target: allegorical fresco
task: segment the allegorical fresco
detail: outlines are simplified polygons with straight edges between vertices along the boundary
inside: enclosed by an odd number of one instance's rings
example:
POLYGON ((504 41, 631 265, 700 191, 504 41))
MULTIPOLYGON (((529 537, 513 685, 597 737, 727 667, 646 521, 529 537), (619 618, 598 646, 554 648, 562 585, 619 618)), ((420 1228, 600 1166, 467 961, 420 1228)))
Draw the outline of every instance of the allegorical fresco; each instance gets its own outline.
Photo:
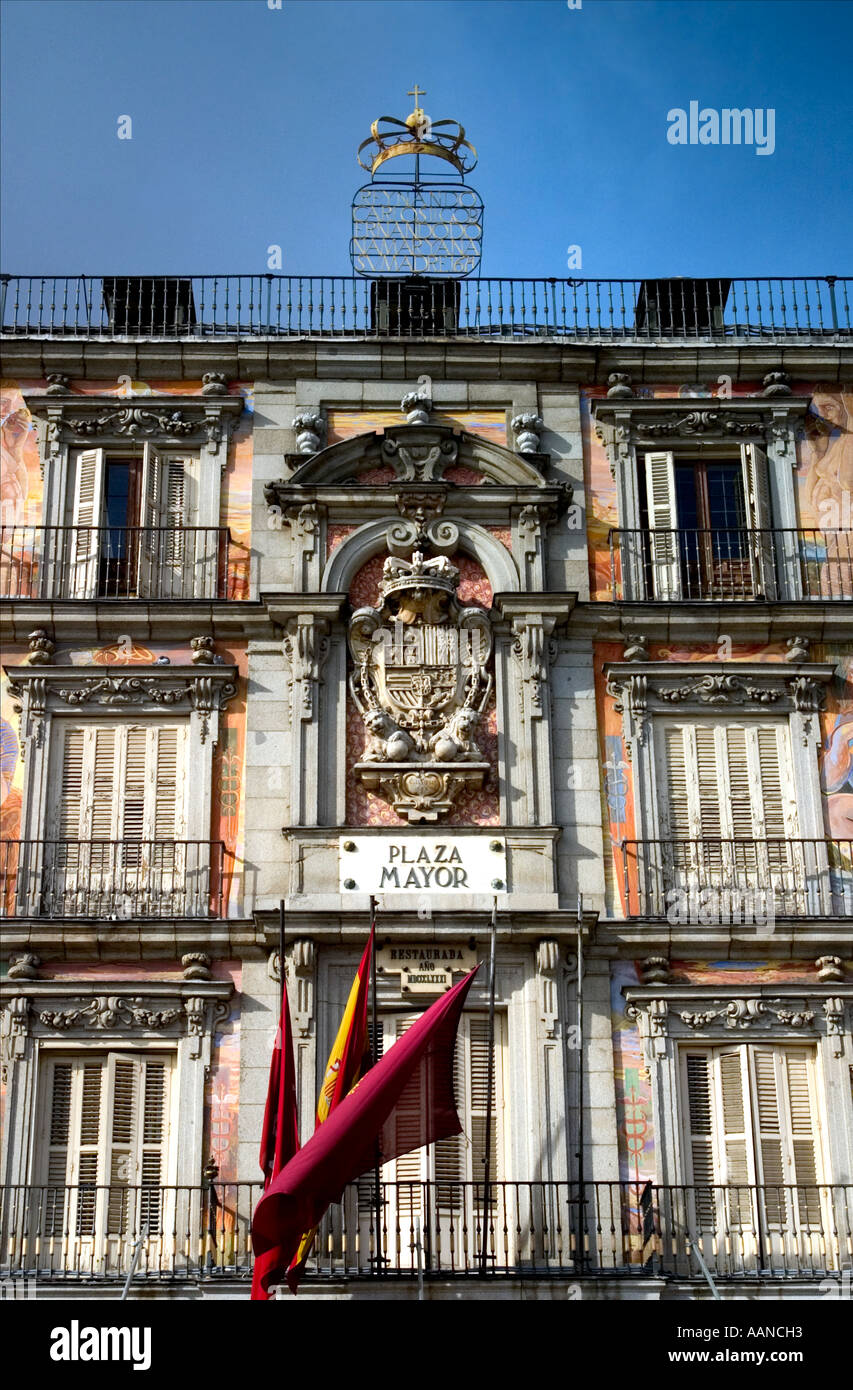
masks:
MULTIPOLYGON (((238 913, 242 873, 242 785, 245 756, 245 710, 246 650, 227 650, 219 643, 216 649, 225 662, 237 664, 240 677, 237 694, 221 713, 221 736, 214 759, 215 785, 212 838, 224 840, 229 868, 225 886, 229 915, 238 913)), ((2 459, 0 519, 4 527, 42 525, 42 482, 37 431, 24 399, 24 392, 40 393, 47 389, 46 380, 3 382, 0 394, 2 405, 2 459)), ((231 535, 228 593, 234 599, 249 597, 249 561, 252 463, 252 389, 232 382, 230 392, 243 398, 244 410, 230 439, 221 495, 220 524, 229 527, 231 535)), ((0 830, 4 839, 15 839, 19 836, 23 782, 23 763, 18 740, 18 724, 4 680, 0 686, 0 830)), ((151 647, 127 641, 117 629, 114 642, 91 648, 71 647, 57 649, 53 661, 81 665, 146 665, 165 655, 174 664, 191 662, 191 647, 159 644, 151 647)), ((80 395, 104 394, 123 399, 159 394, 201 395, 202 382, 71 382, 70 393, 80 395)), ((11 666, 28 661, 26 648, 9 646, 3 651, 4 664, 11 666)))
MULTIPOLYGON (((812 396, 811 408, 805 430, 797 442, 797 483, 800 527, 812 532, 810 562, 818 566, 832 565, 831 539, 821 534, 822 528, 853 530, 853 397, 814 385, 794 383, 793 394, 812 396)), ((640 1183, 657 1178, 651 1093, 637 1025, 625 1013, 624 989, 641 981, 637 963, 616 962, 610 976, 621 1179, 640 1183)), ((624 658, 623 642, 594 643, 594 657, 604 813, 607 911, 620 916, 626 908, 619 856, 611 847, 635 837, 632 770, 623 738, 622 718, 605 692, 604 665, 624 658)), ((827 836, 844 840, 853 838, 853 650, 848 644, 812 643, 811 659, 835 665, 836 677, 829 687, 821 720, 820 766, 827 836)), ((619 526, 616 486, 604 447, 591 428, 590 400, 605 393, 595 388, 581 393, 591 599, 604 601, 612 597, 611 557, 608 533, 619 526)), ((706 985, 805 982, 816 977, 814 961, 767 962, 671 961, 672 980, 706 985)), ((735 644, 730 651, 720 644, 649 643, 650 661, 743 661, 782 662, 787 650, 782 642, 761 645, 735 644)), ((650 386, 636 390, 638 396, 653 398, 716 396, 720 388, 716 382, 698 386, 650 386)), ((736 396, 757 394, 759 383, 738 383, 731 388, 736 396)))
MULTIPOLYGON (((800 527, 809 534, 809 564, 815 566, 817 579, 822 566, 827 569, 830 588, 838 585, 837 573, 833 570, 832 538, 821 533, 823 529, 853 530, 853 396, 813 383, 793 383, 793 394, 812 398, 804 430, 797 440, 797 486, 800 527)), ((605 446, 596 436, 592 425, 590 402, 607 394, 602 386, 581 391, 581 420, 583 437, 591 600, 606 600, 611 597, 612 585, 609 531, 619 527, 616 484, 611 475, 605 446)), ((635 389, 639 398, 717 398, 721 388, 716 382, 688 386, 652 385, 635 389)), ((731 384, 733 397, 756 396, 761 388, 760 382, 731 384)))
MULTIPOLYGON (((630 961, 616 961, 611 964, 611 1011, 616 1099, 620 1181, 642 1185, 647 1181, 657 1181, 654 1124, 650 1080, 637 1024, 626 1015, 625 989, 641 983, 638 963, 630 961)), ((673 984, 694 984, 710 986, 738 986, 813 982, 818 978, 815 961, 712 962, 671 960, 670 977, 673 984)))
MULTIPOLYGON (((210 966, 212 979, 232 982, 233 989, 229 1014, 220 1022, 214 1035, 210 1066, 205 1083, 203 1153, 205 1163, 209 1157, 216 1163, 223 1183, 236 1181, 238 1174, 238 1108, 240 1065, 240 1024, 239 1001, 242 973, 241 962, 216 960, 210 966)), ((91 983, 129 980, 143 987, 154 982, 184 981, 183 967, 179 961, 151 960, 143 962, 113 962, 45 961, 40 968, 40 978, 47 981, 65 979, 91 983)), ((7 963, 0 963, 0 974, 6 975, 7 963)))
MULTIPOLYGON (((24 394, 45 394, 47 383, 46 379, 0 382, 0 447, 3 451, 0 472, 0 523, 5 527, 32 527, 41 525, 43 488, 36 425, 25 403, 24 394)), ((243 411, 229 440, 226 468, 223 475, 220 505, 220 524, 230 530, 227 596, 234 599, 249 598, 249 572, 251 500, 253 391, 250 387, 232 381, 228 393, 243 397, 243 411)), ((113 381, 70 382, 70 395, 112 395, 119 399, 135 399, 157 394, 193 396, 202 394, 202 382, 137 382, 113 381)), ((26 538, 16 537, 17 552, 26 538)))
MULTIPOLYGON (((241 914, 243 850, 243 818, 242 789, 245 760, 247 656, 244 646, 231 649, 218 642, 216 650, 226 664, 235 664, 238 671, 237 692, 220 713, 220 737, 214 755, 214 794, 212 800, 211 838, 225 843, 225 881, 223 887, 227 915, 233 917, 241 914)), ((19 726, 5 676, 0 681, 0 775, 2 779, 0 805, 0 838, 7 840, 19 838, 24 780, 23 750, 19 745, 19 726)), ((56 664, 111 666, 153 665, 159 657, 167 657, 173 665, 190 665, 193 653, 189 645, 157 644, 151 647, 123 640, 117 632, 117 642, 96 648, 58 646, 53 658, 56 664)), ((3 653, 3 663, 10 668, 28 662, 30 652, 21 646, 7 646, 3 653)))

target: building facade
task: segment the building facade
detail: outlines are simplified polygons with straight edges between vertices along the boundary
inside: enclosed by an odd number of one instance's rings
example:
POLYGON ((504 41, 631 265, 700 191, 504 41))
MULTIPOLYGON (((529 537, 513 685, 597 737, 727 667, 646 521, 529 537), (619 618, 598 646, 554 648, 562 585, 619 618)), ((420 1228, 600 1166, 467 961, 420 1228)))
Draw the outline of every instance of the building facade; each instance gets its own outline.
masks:
POLYGON ((35 1277, 41 1296, 117 1296, 127 1277, 164 1297, 248 1296, 251 1210, 261 1191, 258 1151, 279 992, 279 903, 283 900, 303 1139, 377 898, 379 1043, 387 1048, 428 1004, 486 953, 496 908, 496 1005, 491 1095, 486 970, 479 971, 459 1031, 455 1082, 463 1134, 385 1165, 379 1223, 371 1179, 356 1185, 325 1219, 303 1292, 348 1298, 479 1297, 661 1298, 817 1295, 853 1264, 853 989, 853 356, 845 281, 647 280, 636 282, 267 277, 4 281, 3 684, 2 1034, 4 1098, 0 1272, 12 1288, 35 1277))

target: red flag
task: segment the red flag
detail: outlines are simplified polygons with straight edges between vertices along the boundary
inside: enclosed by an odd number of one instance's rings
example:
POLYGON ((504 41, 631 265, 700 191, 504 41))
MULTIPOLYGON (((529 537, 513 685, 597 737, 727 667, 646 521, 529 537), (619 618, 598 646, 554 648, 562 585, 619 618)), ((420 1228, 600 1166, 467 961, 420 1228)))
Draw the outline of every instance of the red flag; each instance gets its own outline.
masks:
MULTIPOLYGON (((275 1177, 290 1161, 299 1150, 297 1098, 292 1033, 286 986, 283 990, 280 1020, 272 1055, 259 1158, 265 1192, 275 1177)), ((278 1265, 278 1250, 270 1249, 265 1255, 255 1260, 251 1300, 268 1300, 269 1275, 278 1265)))
POLYGON ((376 1165, 461 1131, 453 1090, 453 1052, 459 1017, 477 968, 429 1008, 336 1107, 312 1137, 270 1184, 255 1209, 252 1236, 256 1259, 264 1260, 264 1279, 269 1282, 283 1275, 299 1245, 303 1232, 317 1224, 330 1204, 339 1200, 346 1185, 376 1165), (405 1124, 396 1125, 398 1112, 405 1116, 405 1124))

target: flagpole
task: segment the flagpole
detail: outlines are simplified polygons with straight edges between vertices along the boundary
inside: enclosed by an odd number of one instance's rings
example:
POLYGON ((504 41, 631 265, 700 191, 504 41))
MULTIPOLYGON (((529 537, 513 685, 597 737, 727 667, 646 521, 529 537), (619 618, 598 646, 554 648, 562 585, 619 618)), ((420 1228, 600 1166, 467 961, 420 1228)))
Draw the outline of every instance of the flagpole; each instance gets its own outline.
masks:
POLYGON ((494 897, 491 918, 489 984, 488 1066, 487 1079, 487 1104, 485 1134, 484 1177, 484 1206, 483 1233, 480 1258, 481 1274, 485 1274, 487 1254, 489 1224, 491 1169, 492 1099, 494 1080, 494 1031, 497 905, 497 898, 494 897))
POLYGON ((280 1020, 284 1002, 285 984, 285 959, 284 954, 285 932, 285 902, 282 898, 279 903, 279 955, 280 989, 279 1012, 280 1020))
POLYGON ((577 1008, 578 1106, 578 1118, 577 1129, 578 1139, 577 1162, 578 1197, 578 1262, 582 1271, 586 1258, 584 1223, 585 1219, 585 1204, 584 1195, 585 1174, 584 1075, 583 1037, 583 897, 579 893, 577 911, 577 981, 576 1004, 577 1008))
MULTIPOLYGON (((375 929, 376 915, 376 898, 370 895, 370 929, 374 934, 371 955, 371 1010, 372 1026, 371 1062, 374 1067, 379 1059, 378 1011, 377 1002, 377 971, 375 929)), ((377 1154, 377 1160, 374 1167, 374 1192, 376 1235, 376 1275, 380 1275, 382 1258, 381 1203, 380 1167, 377 1154)))

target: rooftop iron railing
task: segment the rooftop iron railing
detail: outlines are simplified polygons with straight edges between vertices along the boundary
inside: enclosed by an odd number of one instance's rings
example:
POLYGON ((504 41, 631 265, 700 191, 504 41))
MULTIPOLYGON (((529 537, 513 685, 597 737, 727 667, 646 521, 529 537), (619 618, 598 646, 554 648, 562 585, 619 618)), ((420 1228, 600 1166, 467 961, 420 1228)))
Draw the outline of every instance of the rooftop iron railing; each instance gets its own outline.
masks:
POLYGON ((837 276, 808 277, 621 279, 505 278, 370 280, 354 276, 288 276, 269 273, 251 275, 163 276, 0 276, 0 327, 6 335, 99 338, 191 338, 249 336, 358 338, 385 337, 563 338, 595 341, 726 340, 757 342, 779 338, 841 339, 851 336, 851 279, 837 276))
POLYGON ((624 840, 613 845, 625 916, 663 918, 678 924, 726 923, 765 926, 776 916, 853 918, 853 840, 822 838, 747 838, 725 839, 706 836, 702 838, 624 840))
MULTIPOLYGON (((556 1181, 495 1181, 487 1203, 483 1182, 382 1182, 378 1239, 375 1208, 354 1183, 323 1219, 306 1267, 305 1281, 552 1278, 557 1277, 645 1276, 703 1280, 700 1256, 715 1277, 737 1279, 756 1275, 815 1280, 850 1268, 853 1261, 853 1184, 718 1184, 661 1186, 631 1182, 590 1182, 583 1185, 556 1181)), ((87 1284, 124 1282, 133 1265, 133 1283, 146 1286, 204 1280, 250 1281, 252 1271, 251 1222, 261 1183, 217 1181, 196 1186, 145 1184, 13 1185, 0 1190, 0 1277, 87 1284)))
POLYGON ((233 541, 227 527, 103 527, 10 525, 0 527, 0 599, 133 599, 172 600, 248 598, 249 587, 249 549, 233 541))
POLYGON ((85 918, 107 921, 137 918, 222 917, 226 894, 224 842, 189 840, 93 840, 0 840, 0 910, 5 917, 85 918))
POLYGON ((752 600, 853 600, 853 530, 773 529, 739 527, 718 527, 698 529, 616 529, 609 531, 611 595, 614 600, 678 602, 752 600))

